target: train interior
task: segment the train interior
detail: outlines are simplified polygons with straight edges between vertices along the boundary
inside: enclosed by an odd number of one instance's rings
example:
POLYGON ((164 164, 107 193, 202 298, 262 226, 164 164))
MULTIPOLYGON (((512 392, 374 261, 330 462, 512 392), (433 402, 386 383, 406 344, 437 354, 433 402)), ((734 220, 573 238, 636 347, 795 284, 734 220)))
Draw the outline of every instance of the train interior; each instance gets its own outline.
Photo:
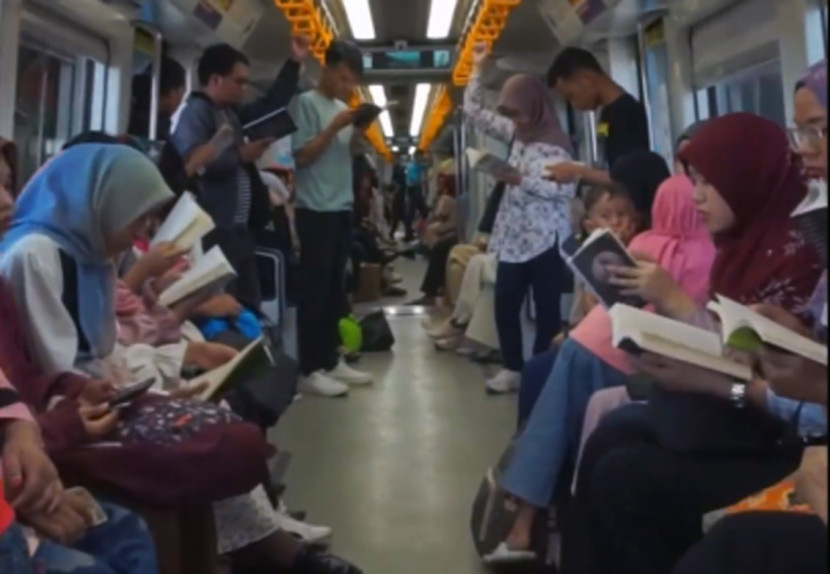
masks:
MULTIPOLYGON (((311 89, 320 75, 322 54, 331 39, 351 39, 363 50, 365 73, 354 100, 391 106, 353 148, 374 166, 382 185, 390 182, 394 165, 419 151, 425 153, 431 193, 439 170, 450 172, 466 205, 458 230, 461 240, 471 241, 493 183, 487 176, 469 170, 464 150, 473 146, 503 157, 506 146, 478 132, 460 109, 470 73, 472 44, 483 41, 491 50, 482 78, 489 104, 495 104, 499 88, 515 73, 544 76, 555 55, 566 45, 590 48, 615 82, 646 105, 652 148, 672 166, 676 138, 693 122, 737 111, 753 112, 786 127, 793 124, 793 87, 805 68, 827 56, 827 3, 821 0, 319 0, 0 0, 0 133, 18 143, 21 177, 27 180, 71 138, 87 130, 124 134, 130 117, 132 76, 148 69, 158 75, 162 51, 186 67, 188 92, 196 88, 196 66, 202 50, 215 43, 229 43, 251 59, 250 98, 264 92, 288 56, 291 34, 309 35, 313 52, 302 72, 301 89, 311 89)), ((282 469, 289 506, 307 510, 312 521, 334 528, 333 549, 371 574, 471 574, 486 571, 470 542, 469 508, 484 471, 496 461, 515 431, 515 398, 487 396, 482 383, 495 367, 436 349, 421 327, 427 309, 404 303, 417 298, 426 262, 420 257, 395 263, 408 297, 380 298, 355 306, 358 317, 383 308, 397 342, 389 353, 366 353, 359 365, 374 375, 377 383, 340 401, 303 396, 270 434, 269 441, 288 453, 282 469)), ((597 162, 596 113, 576 111, 560 98, 550 98, 581 162, 597 162)), ((289 301, 279 301, 275 324, 289 353, 296 355, 296 315, 289 301)), ((291 166, 290 142, 278 141, 269 152, 274 163, 291 166)), ((525 329, 533 331, 533 310, 528 308, 525 329)))

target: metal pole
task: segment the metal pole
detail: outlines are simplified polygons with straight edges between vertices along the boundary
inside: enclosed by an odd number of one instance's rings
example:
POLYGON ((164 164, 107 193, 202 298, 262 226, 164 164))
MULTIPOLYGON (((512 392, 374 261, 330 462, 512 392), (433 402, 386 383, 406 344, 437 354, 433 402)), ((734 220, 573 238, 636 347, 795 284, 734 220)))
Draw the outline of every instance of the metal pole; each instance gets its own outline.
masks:
POLYGON ((638 53, 637 64, 641 96, 641 100, 645 109, 647 119, 647 123, 649 127, 648 132, 650 148, 654 148, 654 138, 652 132, 654 126, 653 121, 651 101, 648 86, 646 54, 647 47, 645 41, 645 24, 642 20, 638 23, 637 30, 637 49, 638 53))
POLYGON ((600 160, 599 156, 597 136, 597 129, 596 114, 593 110, 584 114, 584 123, 586 131, 589 156, 589 165, 598 165, 600 160))
POLYGON ((154 53, 152 79, 152 87, 150 113, 149 140, 157 140, 158 119, 160 100, 160 82, 162 59, 162 34, 158 29, 151 30, 154 41, 154 53))

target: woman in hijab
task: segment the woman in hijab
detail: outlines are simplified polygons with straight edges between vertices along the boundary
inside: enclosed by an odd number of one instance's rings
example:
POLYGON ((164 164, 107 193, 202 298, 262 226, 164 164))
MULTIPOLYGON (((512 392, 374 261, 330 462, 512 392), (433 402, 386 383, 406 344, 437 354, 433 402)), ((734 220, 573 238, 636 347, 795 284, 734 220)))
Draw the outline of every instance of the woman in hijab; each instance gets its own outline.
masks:
POLYGON ((689 175, 687 168, 679 158, 679 154, 688 146, 692 138, 700 129, 705 123, 705 119, 692 124, 681 134, 676 143, 675 152, 674 173, 689 175))
POLYGON ((212 502, 219 554, 230 554, 245 565, 336 574, 355 574, 359 571, 331 555, 316 553, 284 531, 261 485, 267 477, 265 462, 266 447, 259 429, 216 404, 146 394, 120 413, 106 408, 117 380, 143 380, 118 360, 115 307, 115 257, 132 246, 134 240, 143 236, 151 216, 174 197, 153 163, 137 150, 120 145, 82 144, 61 153, 40 170, 21 194, 12 226, 0 246, 0 269, 9 283, 0 282, 0 365, 38 415, 51 454, 61 470, 90 483, 108 485, 134 500, 161 507, 212 502), (122 443, 119 448, 91 449, 83 447, 102 440, 122 443), (68 373, 97 373, 102 381, 68 373), (186 428, 175 421, 188 420, 186 428))
POLYGON ((535 354, 545 352, 562 325, 560 302, 565 270, 557 245, 571 234, 570 203, 575 194, 575 185, 555 183, 544 178, 547 165, 571 161, 572 153, 568 136, 563 132, 549 102, 547 88, 541 80, 527 75, 513 76, 503 87, 496 113, 484 109, 480 70, 487 56, 487 47, 481 43, 474 50, 475 69, 465 94, 464 111, 484 133, 510 145, 509 162, 514 169, 493 175, 506 185, 488 248, 498 257, 498 267, 495 294, 496 320, 504 363, 504 369, 486 383, 490 392, 511 392, 518 388, 524 361, 521 322, 522 307, 532 288, 536 314, 535 354))
MULTIPOLYGON (((522 501, 516 523, 505 544, 494 552, 493 559, 516 559, 516 550, 528 550, 535 509, 546 508, 551 503, 568 460, 576 456, 584 412, 593 392, 614 387, 624 388, 627 377, 634 373, 627 354, 613 346, 610 317, 604 308, 596 305, 572 331, 561 347, 552 371, 517 444, 513 457, 502 478, 501 485, 508 493, 522 501)), ((696 213, 691 182, 684 176, 676 176, 666 181, 660 188, 653 208, 654 228, 634 238, 629 247, 631 251, 648 257, 667 272, 696 301, 702 304, 708 296, 708 276, 716 253, 704 222, 696 213)))
POLYGON ((610 175, 613 182, 622 185, 631 197, 637 212, 641 218, 639 229, 647 229, 651 226, 650 217, 655 195, 659 187, 671 174, 664 158, 655 152, 647 151, 636 151, 623 157, 615 163, 611 170, 610 175))
MULTIPOLYGON (((814 432, 817 419, 808 410, 781 403, 759 378, 745 385, 693 365, 647 354, 636 359, 637 370, 656 383, 647 405, 628 405, 606 416, 585 445, 576 490, 575 529, 573 541, 587 540, 588 548, 573 544, 564 553, 565 572, 635 572, 639 574, 668 573, 686 550, 701 538, 701 515, 727 506, 780 480, 798 467, 802 448, 795 432, 814 432)), ((712 235, 717 251, 710 278, 710 290, 747 305, 769 302, 802 316, 821 272, 817 258, 789 217, 807 191, 782 130, 769 120, 739 112, 708 121, 679 156, 688 164, 696 185, 695 202, 712 235)), ((668 317, 716 329, 704 309, 654 263, 640 257, 636 268, 615 268, 613 281, 628 293, 640 295, 668 317)))

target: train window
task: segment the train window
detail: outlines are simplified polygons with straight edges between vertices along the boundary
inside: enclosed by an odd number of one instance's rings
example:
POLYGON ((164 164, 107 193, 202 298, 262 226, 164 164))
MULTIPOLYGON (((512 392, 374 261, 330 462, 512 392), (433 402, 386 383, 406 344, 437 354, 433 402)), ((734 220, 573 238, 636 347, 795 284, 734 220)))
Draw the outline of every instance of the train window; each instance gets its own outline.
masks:
POLYGON ((21 43, 19 52, 18 75, 15 110, 14 137, 20 148, 21 176, 26 181, 47 160, 52 157, 71 136, 73 129, 77 75, 77 62, 21 43))
POLYGON ((820 4, 815 4, 807 10, 805 33, 807 45, 807 53, 808 63, 811 65, 824 59, 827 53, 827 5, 822 1, 820 4))
POLYGON ((784 98, 783 81, 780 62, 776 60, 726 78, 697 91, 697 101, 700 119, 706 119, 740 111, 753 113, 768 118, 782 126, 786 126, 786 112, 784 98))

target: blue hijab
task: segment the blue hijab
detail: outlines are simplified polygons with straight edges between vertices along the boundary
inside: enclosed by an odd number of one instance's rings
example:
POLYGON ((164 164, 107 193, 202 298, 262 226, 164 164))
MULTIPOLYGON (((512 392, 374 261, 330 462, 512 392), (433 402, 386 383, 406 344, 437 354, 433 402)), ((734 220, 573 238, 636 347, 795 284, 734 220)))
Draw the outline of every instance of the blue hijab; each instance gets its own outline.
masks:
POLYGON ((107 252, 106 237, 125 228, 170 200, 174 197, 154 164, 140 152, 123 145, 82 144, 61 153, 42 168, 23 190, 17 201, 13 222, 0 245, 0 252, 6 251, 28 235, 38 234, 48 236, 78 264, 79 318, 83 332, 90 345, 93 358, 103 358, 111 353, 116 342, 115 291, 115 266, 107 252))

